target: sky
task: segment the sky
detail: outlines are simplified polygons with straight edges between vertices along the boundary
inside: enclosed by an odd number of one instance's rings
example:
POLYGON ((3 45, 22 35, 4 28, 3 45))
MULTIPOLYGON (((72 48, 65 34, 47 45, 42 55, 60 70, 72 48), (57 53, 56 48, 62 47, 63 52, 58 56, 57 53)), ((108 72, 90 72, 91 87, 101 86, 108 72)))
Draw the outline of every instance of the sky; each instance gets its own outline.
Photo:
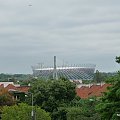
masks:
POLYGON ((86 64, 90 63, 92 64, 96 64, 96 70, 99 70, 101 72, 114 72, 120 70, 120 65, 115 62, 115 57, 120 55, 120 0, 0 0, 0 73, 28 73, 32 73, 31 65, 34 65, 38 63, 43 63, 47 66, 53 66, 53 55, 57 56, 57 65, 68 64, 68 65, 75 64, 86 64))

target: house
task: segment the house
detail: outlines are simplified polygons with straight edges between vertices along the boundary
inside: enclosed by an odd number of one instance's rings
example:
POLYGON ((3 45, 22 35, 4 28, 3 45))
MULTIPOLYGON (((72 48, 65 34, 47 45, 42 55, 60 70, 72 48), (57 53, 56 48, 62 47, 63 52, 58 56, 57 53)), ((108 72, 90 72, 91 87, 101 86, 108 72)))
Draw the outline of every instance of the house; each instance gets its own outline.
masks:
POLYGON ((10 93, 13 95, 13 99, 16 100, 20 101, 18 100, 23 101, 25 100, 25 94, 29 92, 28 91, 30 88, 30 86, 24 86, 16 85, 12 82, 0 82, 0 88, 4 88, 10 93))
POLYGON ((102 96, 104 92, 107 92, 107 88, 111 86, 110 84, 100 84, 102 85, 98 84, 100 85, 94 84, 93 85, 85 86, 81 86, 80 88, 76 88, 77 97, 78 95, 79 97, 84 99, 92 97, 98 97, 102 96))

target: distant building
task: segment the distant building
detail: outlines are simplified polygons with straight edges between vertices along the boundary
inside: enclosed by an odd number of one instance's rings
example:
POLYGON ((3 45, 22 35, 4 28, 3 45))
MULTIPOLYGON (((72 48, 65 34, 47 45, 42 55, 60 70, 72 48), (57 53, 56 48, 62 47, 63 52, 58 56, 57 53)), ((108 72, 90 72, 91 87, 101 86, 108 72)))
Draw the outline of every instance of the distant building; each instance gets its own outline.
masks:
MULTIPOLYGON (((66 78, 70 80, 92 80, 94 76, 95 66, 96 65, 90 64, 86 64, 88 65, 84 65, 76 66, 77 65, 71 66, 66 67, 68 66, 66 66, 56 67, 56 71, 57 75, 58 78, 62 77, 66 78)), ((53 78, 54 71, 54 67, 44 67, 36 66, 32 66, 33 73, 34 77, 38 77, 45 78, 50 79, 48 78, 53 78)))

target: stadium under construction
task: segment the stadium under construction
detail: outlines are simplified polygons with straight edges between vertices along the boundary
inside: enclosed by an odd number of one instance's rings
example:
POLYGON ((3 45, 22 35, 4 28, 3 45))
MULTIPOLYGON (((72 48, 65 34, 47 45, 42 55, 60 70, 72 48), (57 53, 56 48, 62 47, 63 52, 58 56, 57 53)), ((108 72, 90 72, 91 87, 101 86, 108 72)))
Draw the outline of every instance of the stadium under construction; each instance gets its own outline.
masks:
POLYGON ((66 79, 73 80, 92 80, 94 76, 95 66, 94 64, 85 64, 81 65, 67 66, 61 66, 57 67, 56 64, 56 56, 54 56, 54 66, 52 67, 45 67, 44 65, 44 67, 41 65, 32 66, 33 73, 34 77, 37 77, 49 79, 50 78, 57 79, 61 77, 68 78, 66 79))

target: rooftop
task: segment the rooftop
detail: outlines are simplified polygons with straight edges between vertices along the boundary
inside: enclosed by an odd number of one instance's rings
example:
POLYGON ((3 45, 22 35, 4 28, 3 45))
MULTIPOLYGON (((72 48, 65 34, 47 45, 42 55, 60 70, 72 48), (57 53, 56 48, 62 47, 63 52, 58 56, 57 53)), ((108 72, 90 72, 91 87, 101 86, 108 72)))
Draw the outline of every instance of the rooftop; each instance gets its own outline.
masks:
POLYGON ((85 98, 83 99, 95 96, 98 97, 102 96, 104 92, 107 92, 107 88, 112 85, 108 84, 103 84, 101 85, 95 85, 87 86, 83 86, 79 88, 76 88, 76 91, 77 95, 81 98, 85 98))

